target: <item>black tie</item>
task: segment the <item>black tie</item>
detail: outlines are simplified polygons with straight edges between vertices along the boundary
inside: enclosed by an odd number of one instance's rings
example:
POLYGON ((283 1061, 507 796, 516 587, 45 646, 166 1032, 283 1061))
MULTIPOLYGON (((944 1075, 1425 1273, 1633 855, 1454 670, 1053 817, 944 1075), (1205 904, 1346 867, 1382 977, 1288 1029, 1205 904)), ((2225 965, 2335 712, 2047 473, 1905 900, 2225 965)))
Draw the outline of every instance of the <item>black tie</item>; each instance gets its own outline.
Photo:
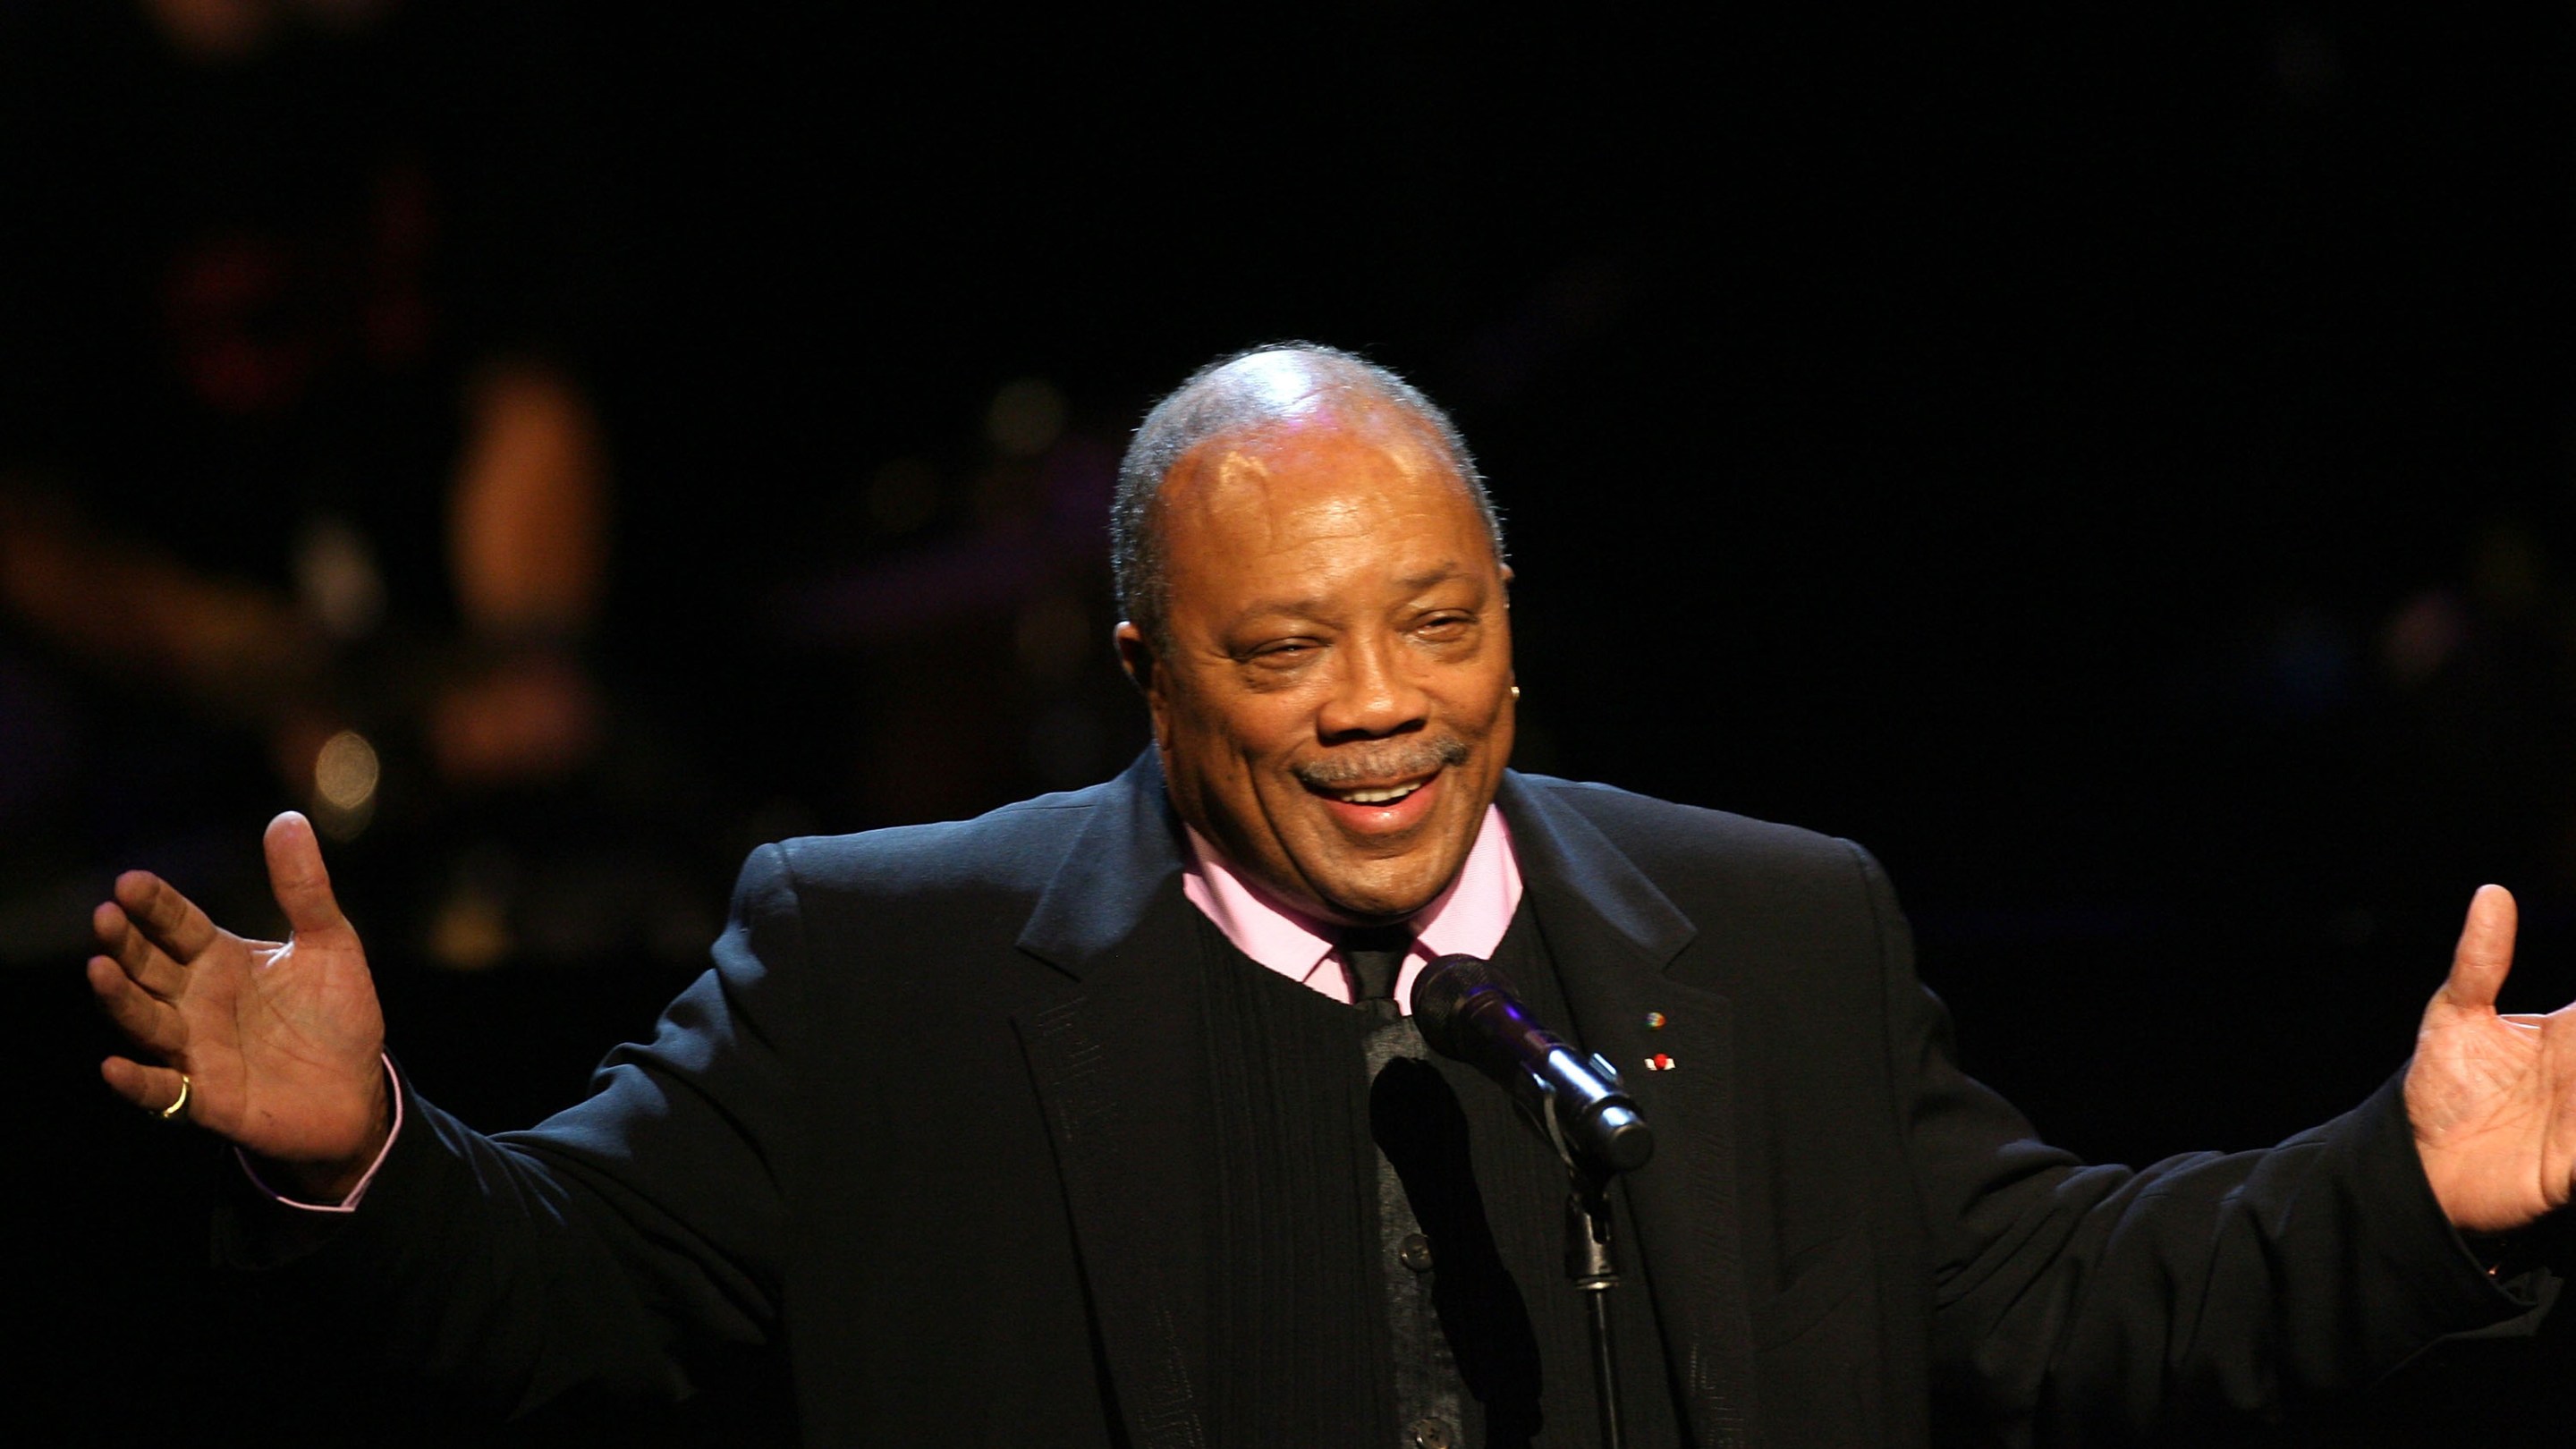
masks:
POLYGON ((1351 977, 1354 1001, 1382 1021, 1392 1021, 1401 1014, 1394 1000, 1394 989, 1413 939, 1408 928, 1398 925, 1345 930, 1338 943, 1351 977))

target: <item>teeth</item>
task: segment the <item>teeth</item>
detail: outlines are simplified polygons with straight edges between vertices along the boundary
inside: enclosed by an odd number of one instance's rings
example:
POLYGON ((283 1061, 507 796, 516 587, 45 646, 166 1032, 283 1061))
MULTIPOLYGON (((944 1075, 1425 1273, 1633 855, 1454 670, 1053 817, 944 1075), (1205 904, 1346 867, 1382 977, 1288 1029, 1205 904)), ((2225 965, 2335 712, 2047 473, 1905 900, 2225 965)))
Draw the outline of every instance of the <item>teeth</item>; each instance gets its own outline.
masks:
POLYGON ((1389 803, 1403 799, 1419 788, 1419 783, 1387 788, 1365 788, 1341 792, 1341 798, 1350 803, 1371 804, 1389 803))

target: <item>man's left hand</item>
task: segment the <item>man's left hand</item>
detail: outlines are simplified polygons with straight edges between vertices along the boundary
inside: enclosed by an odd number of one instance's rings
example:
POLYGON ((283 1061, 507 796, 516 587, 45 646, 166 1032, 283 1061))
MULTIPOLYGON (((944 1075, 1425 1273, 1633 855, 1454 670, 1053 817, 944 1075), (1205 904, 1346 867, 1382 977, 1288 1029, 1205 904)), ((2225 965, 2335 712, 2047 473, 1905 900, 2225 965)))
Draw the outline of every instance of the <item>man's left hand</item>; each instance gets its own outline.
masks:
POLYGON ((2513 897, 2502 886, 2486 885, 2474 895, 2448 977, 2427 1007, 2403 1088, 2408 1115, 2428 1179, 2450 1223, 2466 1233, 2499 1234, 2521 1228, 2568 1202, 2576 1166, 2576 1004, 2544 1016, 2499 1014, 2494 1006, 2498 992, 2510 969, 2518 915, 2513 897))

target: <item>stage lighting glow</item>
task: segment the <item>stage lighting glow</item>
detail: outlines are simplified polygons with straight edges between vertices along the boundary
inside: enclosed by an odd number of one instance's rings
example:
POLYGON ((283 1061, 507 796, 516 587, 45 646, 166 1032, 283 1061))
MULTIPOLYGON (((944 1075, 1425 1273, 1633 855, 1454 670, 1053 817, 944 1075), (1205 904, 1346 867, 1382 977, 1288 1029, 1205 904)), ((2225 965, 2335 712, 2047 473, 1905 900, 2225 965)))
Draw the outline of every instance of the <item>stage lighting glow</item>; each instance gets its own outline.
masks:
POLYGON ((334 810, 352 813, 363 811, 372 804, 381 774, 377 751, 364 736, 354 731, 343 731, 331 737, 316 757, 314 768, 314 788, 317 799, 334 810))

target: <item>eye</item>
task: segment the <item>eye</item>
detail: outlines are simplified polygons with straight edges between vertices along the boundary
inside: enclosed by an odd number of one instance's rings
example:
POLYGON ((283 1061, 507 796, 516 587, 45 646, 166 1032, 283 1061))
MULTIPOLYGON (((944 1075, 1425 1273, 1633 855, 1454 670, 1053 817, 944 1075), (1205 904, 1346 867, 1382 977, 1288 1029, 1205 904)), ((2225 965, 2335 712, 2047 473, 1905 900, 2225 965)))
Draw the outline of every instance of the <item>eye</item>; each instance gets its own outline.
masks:
POLYGON ((1306 662, 1319 652, 1320 646, 1317 641, 1305 638, 1292 638, 1271 641, 1252 647, 1244 655, 1248 662, 1267 668, 1278 669, 1291 668, 1306 662))
POLYGON ((1425 641, 1437 643, 1453 642, 1465 638, 1473 626, 1474 620, 1466 614, 1445 613, 1431 616, 1416 626, 1415 633, 1425 641))

